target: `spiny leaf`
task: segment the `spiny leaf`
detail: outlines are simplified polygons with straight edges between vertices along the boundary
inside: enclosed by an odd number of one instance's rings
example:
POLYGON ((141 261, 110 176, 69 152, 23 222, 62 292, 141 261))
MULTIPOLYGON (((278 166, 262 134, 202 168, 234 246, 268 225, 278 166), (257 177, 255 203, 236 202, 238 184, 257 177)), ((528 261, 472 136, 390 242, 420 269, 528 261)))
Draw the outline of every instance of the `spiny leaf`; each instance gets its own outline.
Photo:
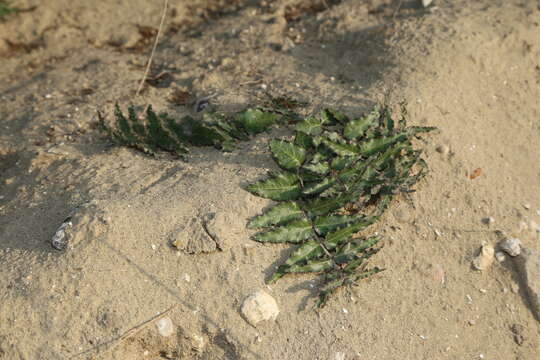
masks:
POLYGON ((316 260, 309 260, 306 264, 302 265, 295 265, 297 264, 291 266, 286 269, 286 273, 300 273, 315 272, 319 272, 331 269, 334 263, 331 259, 318 259, 316 260))
POLYGON ((264 227, 272 225, 281 225, 300 218, 303 217, 304 214, 299 205, 295 202, 285 202, 274 206, 268 210, 264 213, 252 219, 248 224, 248 228, 255 228, 264 227))
POLYGON ((304 120, 298 123, 297 124, 295 128, 296 131, 301 132, 308 135, 319 135, 321 134, 323 129, 322 127, 325 122, 323 119, 319 118, 311 117, 309 117, 304 120))
POLYGON ((285 242, 292 243, 300 243, 308 239, 313 236, 313 232, 311 222, 306 219, 303 220, 295 221, 267 232, 259 233, 253 236, 253 239, 259 242, 281 243, 285 242))
POLYGON ((343 228, 351 224, 358 222, 359 218, 357 215, 334 215, 330 216, 324 216, 316 218, 314 222, 315 227, 319 234, 323 236, 326 234, 339 228, 343 228))
POLYGON ((351 194, 345 193, 332 198, 316 198, 310 201, 305 204, 305 209, 309 212, 310 216, 314 218, 331 212, 340 208, 349 202, 352 198, 351 194))
POLYGON ((327 234, 324 242, 325 246, 329 249, 333 249, 339 246, 347 241, 352 236, 375 222, 378 219, 375 217, 358 217, 358 219, 353 223, 347 226, 333 232, 327 234))
POLYGON ((343 125, 347 124, 349 122, 349 118, 344 114, 338 111, 331 109, 325 109, 321 111, 320 118, 323 119, 324 123, 331 125, 333 125, 337 123, 339 123, 343 125))
POLYGON ((354 156, 359 154, 361 150, 353 145, 343 144, 338 143, 327 139, 323 139, 323 143, 336 154, 342 156, 354 156))
POLYGON ((287 273, 287 269, 294 265, 305 263, 312 259, 317 258, 324 253, 323 249, 317 241, 313 240, 309 240, 298 247, 289 257, 284 264, 280 265, 277 270, 268 281, 268 283, 272 283, 276 281, 287 273))
POLYGON ((378 108, 375 108, 372 112, 365 116, 361 118, 352 121, 345 126, 344 131, 344 136, 348 139, 352 140, 361 137, 365 134, 366 130, 375 125, 377 120, 380 115, 378 108))
POLYGON ((239 113, 238 113, 235 119, 237 123, 241 125, 248 134, 256 134, 267 130, 271 126, 276 123, 279 117, 276 113, 264 112, 259 109, 248 109, 244 111, 239 113))
POLYGON ((362 144, 360 153, 365 156, 370 156, 376 153, 384 150, 388 147, 397 142, 402 141, 407 139, 407 132, 403 132, 392 136, 384 137, 373 139, 363 144, 362 144))
POLYGON ((305 160, 306 156, 306 150, 289 142, 276 140, 272 140, 270 143, 270 148, 275 159, 278 164, 283 168, 288 170, 292 170, 297 169, 302 165, 305 160))
POLYGON ((295 174, 285 173, 281 173, 273 178, 262 180, 247 187, 247 190, 259 196, 273 200, 295 200, 301 193, 301 187, 298 178, 295 174))
POLYGON ((321 193, 332 186, 337 182, 334 178, 326 177, 321 181, 317 183, 306 185, 302 191, 302 194, 307 195, 315 195, 321 193))

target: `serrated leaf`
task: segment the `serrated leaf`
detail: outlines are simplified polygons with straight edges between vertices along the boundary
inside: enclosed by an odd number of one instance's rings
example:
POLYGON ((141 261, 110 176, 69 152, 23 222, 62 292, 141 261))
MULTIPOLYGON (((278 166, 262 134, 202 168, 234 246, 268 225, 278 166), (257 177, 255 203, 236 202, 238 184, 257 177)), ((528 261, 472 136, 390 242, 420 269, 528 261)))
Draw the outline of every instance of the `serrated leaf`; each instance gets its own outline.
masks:
POLYGON ((279 117, 277 114, 263 111, 259 109, 248 109, 244 111, 237 114, 235 120, 238 124, 242 126, 245 131, 249 134, 256 134, 265 131, 271 127, 272 125, 276 123, 279 117))
POLYGON ((315 195, 321 193, 332 186, 336 183, 336 179, 329 177, 325 177, 322 181, 305 186, 303 190, 302 189, 302 194, 310 196, 315 195))
POLYGON ((323 254, 324 252, 322 248, 318 242, 314 240, 309 240, 298 247, 289 257, 284 264, 280 265, 277 270, 268 281, 268 283, 272 283, 276 281, 287 273, 287 269, 294 265, 305 263, 310 260, 317 258, 323 254))
POLYGON ((353 235, 373 224, 377 219, 376 217, 359 217, 357 221, 347 226, 333 232, 327 234, 324 241, 325 246, 329 249, 333 249, 339 246, 344 243, 353 235))
POLYGON ((309 260, 306 264, 300 265, 293 265, 287 268, 286 273, 299 273, 316 272, 320 272, 331 269, 334 263, 331 259, 318 259, 316 260, 309 260))
POLYGON ((319 135, 321 134, 323 130, 322 125, 326 122, 322 119, 313 117, 309 117, 304 120, 300 122, 297 123, 295 129, 296 131, 301 132, 308 135, 319 135))
POLYGON ((349 118, 344 114, 338 111, 331 109, 325 109, 321 111, 320 118, 323 119, 324 123, 331 125, 338 123, 342 124, 343 125, 349 122, 349 118))
POLYGON ((353 140, 362 137, 369 128, 375 125, 377 121, 380 116, 378 109, 376 109, 364 117, 354 120, 347 124, 344 129, 344 136, 348 139, 353 140))
POLYGON ((299 131, 297 131, 295 135, 294 144, 298 146, 305 148, 303 149, 308 149, 313 147, 315 146, 313 140, 313 138, 309 135, 303 132, 299 131))
POLYGON ((314 218, 318 216, 323 215, 338 209, 342 207, 349 202, 352 198, 351 194, 344 193, 333 198, 316 198, 313 200, 306 202, 305 209, 309 212, 310 216, 314 218))
POLYGON ((286 173, 280 173, 275 177, 257 182, 248 186, 247 185, 247 190, 262 197, 277 201, 282 200, 293 200, 297 198, 301 195, 301 189, 297 175, 286 173))
POLYGON ((314 174, 316 174, 320 176, 324 176, 325 175, 330 171, 330 167, 327 162, 316 162, 312 163, 306 164, 302 168, 305 169, 314 174))
POLYGON ((297 146, 292 143, 284 141, 276 140, 272 140, 270 143, 270 148, 273 155, 277 163, 283 168, 289 170, 295 170, 299 168, 305 160, 306 156, 306 152, 304 148, 297 146))
POLYGON ((261 215, 254 218, 248 223, 248 228, 255 228, 264 227, 272 225, 281 225, 297 219, 302 218, 304 214, 299 205, 295 202, 286 202, 274 206, 261 215))
POLYGON ((386 150, 390 146, 395 143, 400 141, 407 140, 407 132, 403 132, 395 135, 391 136, 382 137, 370 140, 362 144, 361 148, 360 153, 365 156, 370 156, 378 152, 386 150))
POLYGON ((273 230, 257 234, 253 236, 253 239, 259 242, 280 243, 300 243, 308 239, 314 235, 313 232, 311 222, 306 219, 303 219, 278 227, 273 230))
POLYGON ((314 224, 316 229, 321 236, 323 236, 328 233, 337 229, 345 227, 350 224, 357 223, 360 219, 358 215, 333 215, 331 216, 323 216, 319 217, 314 220, 314 224))
POLYGON ((323 144, 329 148, 331 150, 338 155, 343 156, 354 156, 359 154, 361 150, 355 146, 353 145, 343 144, 332 141, 327 139, 323 139, 323 144))

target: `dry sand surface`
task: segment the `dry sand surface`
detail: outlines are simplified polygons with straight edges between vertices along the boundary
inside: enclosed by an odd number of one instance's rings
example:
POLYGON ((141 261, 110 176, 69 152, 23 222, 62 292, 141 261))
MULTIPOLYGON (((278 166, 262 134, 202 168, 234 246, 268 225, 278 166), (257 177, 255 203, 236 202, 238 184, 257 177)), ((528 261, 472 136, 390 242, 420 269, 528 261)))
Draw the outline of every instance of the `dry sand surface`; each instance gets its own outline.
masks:
POLYGON ((417 1, 349 0, 233 0, 172 0, 147 86, 135 97, 160 19, 163 1, 12 0, 13 4, 27 11, 7 16, 0 24, 0 359, 360 359, 540 359, 540 323, 533 317, 531 297, 512 259, 494 263, 482 272, 470 266, 483 241, 496 246, 501 234, 520 238, 524 247, 540 251, 540 9, 534 0, 435 1, 425 9, 417 1), (375 229, 384 236, 384 248, 369 261, 387 271, 338 292, 321 311, 312 310, 319 278, 311 275, 286 277, 270 287, 263 281, 291 250, 283 245, 267 246, 251 241, 245 222, 271 203, 247 193, 241 186, 260 178, 276 167, 267 150, 268 139, 285 134, 285 129, 258 136, 229 154, 210 148, 194 148, 186 162, 161 153, 156 159, 112 144, 96 126, 98 109, 111 121, 114 103, 143 107, 147 103, 176 117, 194 113, 191 105, 181 105, 182 91, 194 98, 216 95, 210 101, 220 111, 231 112, 259 102, 264 93, 289 96, 310 103, 301 113, 310 114, 328 105, 358 116, 383 97, 394 104, 406 100, 412 124, 437 126, 440 132, 427 136, 425 158, 431 170, 410 195, 398 197, 375 229), (261 288, 276 299, 280 312, 275 320, 248 325, 240 311, 245 298, 261 288), (53 249, 49 240, 68 215, 72 215, 70 246, 64 252, 53 249), (181 251, 168 245, 176 236, 192 242, 181 251), (170 318, 174 334, 162 337, 156 325, 165 325, 170 318), (211 225, 213 238, 204 230, 211 225))

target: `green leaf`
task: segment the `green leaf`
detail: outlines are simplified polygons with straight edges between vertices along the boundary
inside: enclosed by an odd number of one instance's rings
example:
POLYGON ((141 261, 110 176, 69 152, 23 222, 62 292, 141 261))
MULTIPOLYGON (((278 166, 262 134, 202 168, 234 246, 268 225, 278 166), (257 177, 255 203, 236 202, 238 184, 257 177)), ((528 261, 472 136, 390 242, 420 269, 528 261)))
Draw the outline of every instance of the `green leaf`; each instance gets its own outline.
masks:
POLYGON ((344 114, 338 111, 331 109, 325 109, 321 111, 320 118, 323 119, 324 123, 331 125, 335 125, 333 124, 339 123, 343 125, 349 122, 349 118, 344 114))
POLYGON ((355 146, 351 145, 338 143, 327 139, 323 139, 323 144, 329 148, 331 150, 338 155, 343 156, 354 156, 359 154, 360 153, 360 149, 355 146))
POLYGON ((295 200, 301 193, 301 188, 297 176, 293 174, 285 173, 280 173, 275 177, 257 182, 248 186, 247 190, 256 195, 273 200, 295 200))
POLYGON ((296 131, 304 133, 308 135, 319 135, 321 134, 323 130, 322 125, 326 122, 322 119, 313 117, 309 117, 304 120, 300 122, 297 123, 295 129, 296 131))
POLYGON ((276 114, 268 112, 264 112, 259 109, 248 109, 242 112, 241 112, 236 115, 235 121, 242 126, 245 131, 249 134, 256 134, 265 131, 278 121, 279 116, 276 114))
POLYGON ((294 144, 298 146, 302 147, 305 149, 309 149, 315 146, 313 140, 313 138, 309 135, 303 132, 299 131, 297 131, 295 135, 294 144))
POLYGON ((338 209, 342 207, 346 204, 351 201, 352 197, 351 194, 344 193, 333 198, 315 198, 314 200, 308 201, 305 205, 305 209, 309 212, 310 216, 314 218, 318 216, 323 215, 338 209))
POLYGON ((334 263, 331 259, 318 259, 316 260, 309 260, 306 264, 300 265, 293 265, 287 268, 286 273, 299 273, 316 272, 320 272, 328 270, 332 268, 334 263))
POLYGON ((321 181, 317 183, 310 184, 304 187, 303 191, 302 189, 302 194, 312 196, 310 195, 315 195, 321 193, 332 186, 336 183, 335 179, 330 177, 326 177, 321 181))
POLYGON ((313 232, 311 222, 306 219, 296 221, 267 232, 259 233, 253 236, 253 239, 259 242, 282 243, 300 243, 308 239, 313 236, 313 232))
POLYGON ((352 223, 347 226, 333 232, 327 234, 324 241, 325 245, 328 249, 333 249, 339 246, 349 240, 351 236, 366 228, 375 222, 379 218, 373 217, 359 217, 356 222, 352 223))
POLYGON ((283 168, 289 170, 296 170, 302 165, 306 158, 306 151, 301 147, 297 146, 292 143, 284 141, 276 140, 272 140, 270 143, 270 148, 273 155, 277 163, 283 168))
POLYGON ((312 259, 315 259, 319 257, 324 254, 324 251, 318 242, 314 240, 309 240, 298 247, 289 257, 284 264, 280 265, 277 270, 268 281, 268 283, 273 283, 286 274, 288 269, 292 266, 303 264, 312 259))
POLYGON ((256 228, 269 226, 274 225, 281 225, 289 222, 295 220, 302 218, 304 214, 299 205, 295 202, 286 202, 274 206, 264 213, 252 219, 248 224, 248 228, 256 228))
POLYGON ((344 136, 348 139, 352 140, 363 136, 368 129, 375 125, 377 121, 380 116, 378 109, 376 109, 367 115, 359 119, 354 120, 347 124, 344 129, 344 136))
POLYGON ((384 137, 379 138, 370 140, 361 145, 361 154, 365 156, 370 156, 378 152, 386 150, 390 146, 395 143, 400 141, 407 140, 407 132, 403 132, 392 136, 384 137))
POLYGON ((331 216, 324 216, 316 218, 314 222, 315 227, 319 234, 323 236, 328 233, 337 229, 342 228, 347 226, 358 222, 360 218, 358 215, 335 215, 331 216))

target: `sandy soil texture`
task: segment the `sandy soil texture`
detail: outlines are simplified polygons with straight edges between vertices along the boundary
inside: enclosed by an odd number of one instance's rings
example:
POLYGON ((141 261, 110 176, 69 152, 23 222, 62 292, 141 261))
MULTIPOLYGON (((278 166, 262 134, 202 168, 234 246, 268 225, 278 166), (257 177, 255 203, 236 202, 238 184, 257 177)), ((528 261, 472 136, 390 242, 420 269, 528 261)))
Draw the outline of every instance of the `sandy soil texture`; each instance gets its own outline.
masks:
POLYGON ((533 0, 436 0, 426 9, 418 1, 366 0, 171 0, 150 75, 140 96, 134 97, 154 41, 163 8, 163 1, 12 0, 21 11, 0 21, 0 360, 59 359, 473 359, 528 360, 540 358, 540 324, 532 313, 531 299, 513 259, 496 261, 484 271, 475 271, 470 264, 483 242, 496 246, 502 236, 518 237, 524 247, 540 251, 540 4, 533 0), (267 246, 251 241, 246 222, 271 203, 247 193, 242 186, 264 176, 275 165, 267 149, 268 140, 286 134, 283 128, 257 137, 227 154, 212 148, 194 148, 186 162, 163 154, 153 159, 130 149, 114 146, 98 128, 97 110, 112 120, 113 104, 153 107, 179 118, 194 113, 192 101, 210 95, 213 107, 229 113, 260 102, 266 92, 308 102, 304 115, 332 106, 355 117, 383 98, 395 104, 407 101, 411 124, 437 126, 440 132, 429 136, 424 156, 431 170, 411 194, 399 197, 374 229, 384 237, 384 247, 369 263, 387 269, 355 287, 340 290, 320 312, 312 309, 318 283, 317 276, 289 276, 269 287, 263 282, 290 251, 287 246, 267 246), (251 326, 240 314, 244 299, 261 288, 276 299, 280 312, 276 319, 251 326), (67 216, 72 216, 70 247, 65 251, 53 250, 50 240, 67 216), (161 336, 157 324, 165 332, 168 318, 172 322, 173 335, 161 336), (190 243, 180 250, 169 246, 177 238, 190 243))

